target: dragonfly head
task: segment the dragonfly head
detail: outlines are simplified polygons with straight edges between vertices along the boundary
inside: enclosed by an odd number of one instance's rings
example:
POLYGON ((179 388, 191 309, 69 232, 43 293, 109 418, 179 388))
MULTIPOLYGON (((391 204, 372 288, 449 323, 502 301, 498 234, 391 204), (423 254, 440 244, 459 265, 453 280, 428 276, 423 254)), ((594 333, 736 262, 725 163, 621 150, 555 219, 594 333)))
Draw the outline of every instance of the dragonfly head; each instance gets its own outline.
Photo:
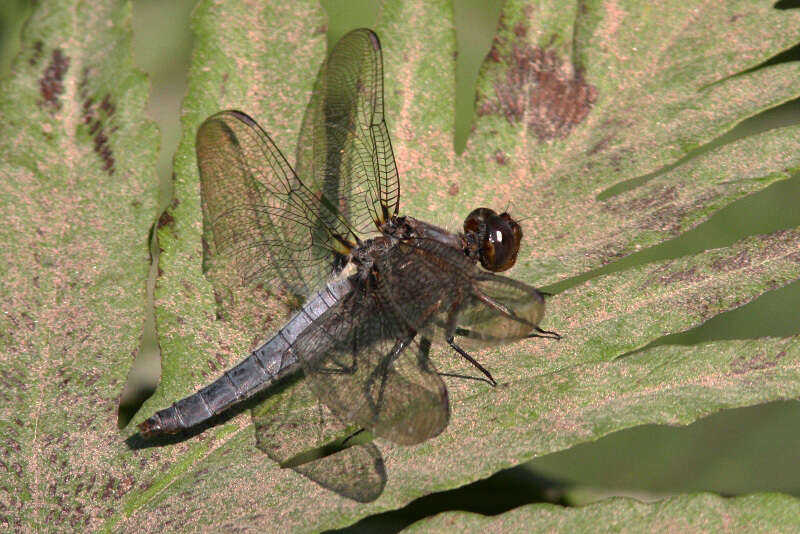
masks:
POLYGON ((516 260, 522 235, 522 230, 518 223, 507 213, 498 214, 489 208, 477 208, 468 215, 464 222, 464 233, 473 236, 478 246, 480 263, 486 269, 493 272, 502 272, 512 267, 516 260))

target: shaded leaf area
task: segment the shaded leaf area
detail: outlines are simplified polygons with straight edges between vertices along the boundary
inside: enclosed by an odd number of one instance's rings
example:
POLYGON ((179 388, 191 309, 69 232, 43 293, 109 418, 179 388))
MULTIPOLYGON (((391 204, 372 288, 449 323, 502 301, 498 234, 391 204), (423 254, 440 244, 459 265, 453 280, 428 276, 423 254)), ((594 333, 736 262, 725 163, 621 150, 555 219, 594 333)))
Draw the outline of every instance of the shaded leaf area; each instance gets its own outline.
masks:
POLYGON ((95 530, 142 481, 116 430, 117 399, 139 343, 144 314, 146 276, 149 264, 147 234, 155 213, 157 130, 143 115, 148 89, 144 75, 132 66, 130 46, 130 7, 126 2, 94 3, 46 2, 35 8, 23 32, 20 52, 0 90, 0 272, 3 313, 0 317, 0 524, 11 531, 95 530))
POLYGON ((542 532, 672 532, 796 532, 800 524, 800 499, 779 494, 759 494, 729 499, 707 494, 695 494, 668 498, 654 503, 645 503, 629 498, 615 498, 579 508, 568 508, 545 504, 539 504, 522 507, 498 516, 490 517, 462 512, 446 512, 413 524, 404 532, 434 532, 438 531, 487 532, 529 531, 542 532))
MULTIPOLYGON (((456 230, 472 207, 509 208, 522 222, 525 239, 512 277, 541 286, 583 273, 692 229, 728 204, 790 176, 800 165, 798 126, 776 128, 717 147, 664 172, 655 173, 758 112, 798 96, 798 63, 776 64, 749 71, 794 44, 799 14, 748 1, 687 7, 677 2, 651 6, 632 1, 611 3, 508 2, 493 48, 481 72, 475 127, 462 158, 452 152, 454 37, 449 6, 384 4, 375 29, 383 42, 387 120, 401 178, 401 212, 456 230), (652 173, 641 185, 601 201, 596 197, 613 185, 652 173)), ((419 496, 463 485, 529 459, 644 423, 685 424, 717 410, 798 396, 798 338, 718 342, 688 347, 656 347, 616 360, 664 335, 691 329, 762 294, 800 278, 800 231, 794 229, 744 239, 724 248, 642 266, 583 282, 550 298, 543 326, 565 335, 561 342, 532 340, 473 354, 501 383, 493 389, 476 380, 446 378, 454 413, 445 433, 415 447, 394 447, 377 440, 388 479, 380 498, 366 506, 340 497, 260 454, 247 413, 191 439, 131 452, 150 488, 131 496, 113 525, 125 531, 258 530, 314 530, 348 525, 367 515, 398 508, 419 496)), ((287 156, 291 154, 316 71, 325 53, 324 14, 311 1, 284 9, 231 2, 221 6, 201 1, 193 19, 196 45, 183 119, 184 135, 176 161, 176 197, 158 234, 163 251, 155 304, 163 358, 163 383, 138 414, 137 422, 213 379, 282 325, 291 306, 261 287, 265 306, 229 320, 218 314, 212 289, 202 272, 201 215, 193 137, 202 120, 221 109, 240 108, 258 120, 287 156)), ((465 375, 473 369, 446 349, 432 354, 440 372, 465 375)), ((297 404, 298 414, 316 412, 311 397, 297 404)))

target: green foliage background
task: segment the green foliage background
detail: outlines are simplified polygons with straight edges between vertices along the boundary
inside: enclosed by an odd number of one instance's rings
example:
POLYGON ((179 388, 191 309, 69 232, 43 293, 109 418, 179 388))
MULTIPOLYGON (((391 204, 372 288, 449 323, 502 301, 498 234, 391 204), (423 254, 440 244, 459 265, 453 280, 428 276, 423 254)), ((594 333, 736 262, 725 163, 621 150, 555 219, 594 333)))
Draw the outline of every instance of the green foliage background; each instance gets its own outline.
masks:
MULTIPOLYGON (((800 402, 790 401, 720 412, 687 427, 642 426, 613 434, 597 441, 533 460, 525 466, 535 473, 593 488, 572 493, 580 502, 609 491, 640 495, 708 490, 730 495, 764 491, 785 491, 800 496, 800 463, 794 462, 800 443, 800 402)), ((163 140, 161 176, 169 176, 169 147, 177 145, 177 103, 183 91, 181 75, 188 69, 189 48, 188 14, 195 1, 175 2, 169 7, 156 0, 139 0, 134 9, 136 60, 151 76, 153 87, 152 117, 160 123, 163 140), (178 54, 157 53, 168 46, 178 54), (169 102, 175 107, 165 114, 169 102), (185 24, 171 24, 176 18, 185 24)), ((717 213, 709 224, 686 233, 677 240, 622 260, 613 267, 620 270, 641 263, 679 256, 729 243, 746 236, 800 225, 800 177, 796 176, 717 213)), ((665 337, 660 343, 691 344, 709 340, 785 336, 800 332, 800 283, 793 283, 681 335, 665 337)), ((469 57, 456 67, 464 70, 466 80, 457 86, 461 100, 456 120, 467 121, 471 113, 474 82, 486 44, 482 32, 494 32, 493 23, 503 2, 462 2, 459 13, 468 39, 469 57)), ((329 16, 329 42, 334 42, 350 28, 369 26, 378 12, 374 2, 323 2, 329 16)), ((737 127, 735 131, 715 141, 715 146, 778 125, 800 123, 800 101, 793 101, 769 110, 737 127)), ((501 500, 511 497, 524 473, 510 473, 490 482, 508 486, 501 500)), ((484 485, 485 492, 475 502, 495 496, 497 487, 484 485)), ((796 51, 784 60, 800 60, 796 51)), ((457 134, 466 135, 468 127, 463 126, 457 134)), ((529 483, 539 483, 533 476, 529 483)))
MULTIPOLYGON (((764 405, 720 412, 687 427, 644 426, 619 432, 557 453, 541 457, 466 488, 420 499, 403 510, 371 520, 399 526, 413 519, 447 509, 468 509, 485 513, 494 513, 539 500, 581 504, 609 495, 624 494, 653 499, 663 494, 709 491, 729 496, 766 491, 780 491, 797 496, 800 492, 800 464, 795 460, 800 440, 800 405, 794 400, 764 405)), ((163 209, 169 202, 172 158, 180 133, 178 118, 191 47, 189 15, 193 2, 138 1, 133 4, 134 60, 151 75, 152 87, 149 115, 160 123, 162 146, 158 169, 162 179, 160 203, 163 209)), ((643 250, 584 275, 553 283, 546 288, 554 292, 566 291, 592 277, 627 270, 644 263, 682 257, 735 242, 747 236, 800 226, 800 177, 794 175, 717 211, 704 223, 672 240, 643 250)), ((682 333, 661 337, 647 347, 694 345, 709 341, 790 336, 799 332, 800 283, 795 281, 682 333)), ((800 124, 800 104, 795 100, 771 107, 674 163, 673 170, 719 147, 776 127, 800 124)), ((330 16, 328 31, 332 41, 351 27, 371 26, 376 13, 366 8, 329 1, 324 5, 330 16)), ((17 45, 13 36, 29 11, 24 1, 4 5, 9 10, 0 21, 2 53, 1 69, 6 66, 17 45)), ((460 63, 456 121, 463 129, 470 115, 472 84, 478 68, 460 63)), ((677 514, 701 503, 724 514, 725 502, 681 497, 666 502, 666 514, 677 514)), ((481 40, 475 20, 492 22, 491 15, 469 19, 470 2, 456 2, 456 24, 465 24, 481 40)), ((795 47, 774 61, 790 63, 799 60, 795 47)), ((145 338, 141 356, 153 358, 154 341, 145 338)), ((759 502, 755 496, 743 505, 767 508, 776 501, 759 502)), ((555 522, 552 526, 574 528, 582 523, 555 522)), ((463 143, 464 130, 455 133, 456 145, 463 143)), ((796 501, 789 500, 781 510, 796 508, 796 501)), ((589 519, 584 528, 597 520, 588 507, 589 519)), ((472 60, 480 66, 480 53, 473 52, 472 60)), ((153 380, 145 371, 143 381, 153 380)), ((775 525, 781 525, 779 513, 775 525)))

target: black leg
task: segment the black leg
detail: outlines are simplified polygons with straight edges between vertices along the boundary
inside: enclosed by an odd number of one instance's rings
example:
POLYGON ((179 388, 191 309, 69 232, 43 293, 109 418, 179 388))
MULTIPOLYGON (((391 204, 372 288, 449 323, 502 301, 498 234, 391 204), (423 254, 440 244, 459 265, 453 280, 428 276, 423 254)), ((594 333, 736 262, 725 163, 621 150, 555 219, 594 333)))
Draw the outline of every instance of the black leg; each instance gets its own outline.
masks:
POLYGON ((465 351, 454 342, 454 338, 451 336, 446 339, 446 340, 449 345, 464 358, 484 374, 492 385, 496 387, 497 383, 488 370, 487 370, 478 362, 465 351))
POLYGON ((445 329, 445 338, 447 342, 453 349, 485 375, 492 386, 496 386, 497 383, 490 373, 478 362, 454 342, 454 337, 457 327, 458 313, 460 306, 460 302, 455 302, 448 313, 445 329))

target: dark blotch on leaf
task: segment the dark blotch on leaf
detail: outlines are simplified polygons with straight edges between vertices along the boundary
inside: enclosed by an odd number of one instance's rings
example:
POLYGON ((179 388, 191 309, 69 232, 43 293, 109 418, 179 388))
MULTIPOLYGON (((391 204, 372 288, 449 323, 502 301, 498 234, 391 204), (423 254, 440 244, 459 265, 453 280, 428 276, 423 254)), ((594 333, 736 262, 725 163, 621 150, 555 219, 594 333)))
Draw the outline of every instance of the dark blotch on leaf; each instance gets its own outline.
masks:
POLYGON ((33 53, 29 59, 29 65, 34 66, 40 61, 42 54, 43 47, 43 43, 41 40, 37 40, 33 46, 33 53))
POLYGON ((54 49, 52 55, 51 60, 39 81, 40 90, 43 100, 42 104, 49 107, 53 110, 57 110, 61 108, 61 104, 58 97, 64 92, 63 79, 69 67, 70 59, 64 55, 60 49, 54 49))
POLYGON ((695 282, 703 278, 698 275, 695 267, 688 268, 690 269, 674 271, 664 275, 659 278, 661 285, 669 285, 673 283, 681 281, 686 282, 695 282))
POLYGON ((173 217, 168 211, 164 211, 161 215, 158 220, 158 227, 159 229, 171 224, 175 221, 173 217))
MULTIPOLYGON (((601 209, 614 213, 621 214, 632 212, 636 212, 641 214, 639 227, 646 230, 654 230, 664 232, 674 236, 685 230, 681 222, 685 214, 691 210, 690 206, 679 203, 679 192, 675 186, 664 186, 634 194, 633 198, 605 202, 601 209)), ((701 197, 698 202, 704 205, 714 200, 713 194, 708 194, 701 197)))
MULTIPOLYGON (((81 81, 79 83, 79 93, 83 101, 82 110, 84 124, 89 124, 89 133, 93 140, 95 153, 99 156, 104 169, 109 175, 113 175, 115 168, 115 161, 109 138, 104 124, 110 121, 115 111, 115 107, 108 92, 104 97, 99 106, 95 104, 95 100, 88 93, 88 81, 89 73, 88 69, 84 69, 81 81)), ((107 130, 112 133, 116 130, 116 126, 107 130)))
POLYGON ((735 375, 745 374, 750 371, 755 371, 777 367, 778 362, 785 356, 786 351, 781 351, 774 356, 770 356, 763 352, 757 354, 749 358, 743 355, 732 362, 731 367, 731 372, 735 375))
POLYGON ((495 42, 494 41, 492 45, 490 48, 489 52, 487 56, 490 60, 498 64, 501 60, 500 53, 495 42))
POLYGON ((114 114, 115 110, 115 106, 111 102, 109 94, 106 94, 103 100, 100 105, 100 109, 105 112, 106 116, 110 117, 114 114))
POLYGON ((589 155, 593 155, 601 151, 609 144, 610 140, 614 137, 613 134, 606 135, 591 148, 589 150, 587 154, 589 155))
POLYGON ((733 257, 725 257, 714 261, 711 265, 712 269, 718 272, 725 272, 742 269, 750 266, 751 262, 749 254, 745 251, 743 251, 733 257))
MULTIPOLYGON (((525 43, 511 44, 510 52, 504 57, 498 55, 508 66, 505 77, 494 81, 496 100, 483 103, 479 109, 479 114, 500 113, 511 123, 525 122, 528 129, 534 133, 540 141, 565 137, 587 117, 597 97, 597 90, 584 80, 582 73, 560 59, 554 51, 531 46, 525 43)), ((527 32, 515 27, 514 34, 521 38, 527 32)), ((497 51, 494 45, 489 57, 497 51)))

